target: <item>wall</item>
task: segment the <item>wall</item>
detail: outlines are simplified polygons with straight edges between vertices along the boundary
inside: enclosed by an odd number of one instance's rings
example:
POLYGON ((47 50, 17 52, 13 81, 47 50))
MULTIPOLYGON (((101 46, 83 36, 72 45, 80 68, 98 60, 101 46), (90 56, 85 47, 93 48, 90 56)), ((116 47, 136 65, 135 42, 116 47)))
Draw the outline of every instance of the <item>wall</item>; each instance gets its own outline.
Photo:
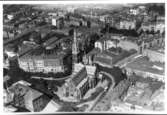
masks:
POLYGON ((147 49, 143 51, 143 55, 146 56, 148 56, 151 62, 152 60, 154 62, 155 61, 159 62, 164 63, 165 59, 165 54, 163 53, 158 52, 153 50, 147 49))
POLYGON ((95 41, 95 48, 100 48, 98 49, 103 50, 103 43, 97 41, 96 43, 95 41))
POLYGON ((139 50, 139 46, 137 44, 130 41, 121 41, 118 43, 118 47, 121 47, 122 49, 129 50, 134 49, 138 51, 139 50))

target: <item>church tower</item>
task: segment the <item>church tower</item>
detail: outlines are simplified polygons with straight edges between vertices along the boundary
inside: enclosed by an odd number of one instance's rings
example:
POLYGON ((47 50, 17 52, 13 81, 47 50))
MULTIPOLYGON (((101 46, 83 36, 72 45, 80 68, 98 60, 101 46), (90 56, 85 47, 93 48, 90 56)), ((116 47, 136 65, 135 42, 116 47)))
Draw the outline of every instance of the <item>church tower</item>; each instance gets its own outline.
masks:
POLYGON ((77 40, 77 33, 75 28, 74 30, 73 39, 72 52, 73 58, 72 56, 73 60, 73 64, 76 63, 78 63, 78 54, 79 52, 77 40))

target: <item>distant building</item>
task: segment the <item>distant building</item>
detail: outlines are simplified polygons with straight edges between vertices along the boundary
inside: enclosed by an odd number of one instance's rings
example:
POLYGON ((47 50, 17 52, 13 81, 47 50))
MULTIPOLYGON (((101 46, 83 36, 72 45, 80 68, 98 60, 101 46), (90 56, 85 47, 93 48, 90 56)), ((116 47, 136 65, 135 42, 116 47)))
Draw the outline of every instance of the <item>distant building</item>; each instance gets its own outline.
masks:
POLYGON ((97 40, 95 43, 95 48, 98 48, 102 51, 106 50, 112 47, 116 47, 116 40, 112 39, 99 39, 101 40, 97 40))
POLYGON ((10 14, 8 14, 7 17, 10 21, 11 20, 14 18, 14 15, 10 14))
POLYGON ((129 50, 134 49, 137 51, 141 50, 140 49, 140 47, 137 41, 138 38, 135 38, 135 37, 131 39, 129 38, 131 37, 128 38, 124 40, 120 40, 119 44, 118 42, 118 47, 120 47, 125 50, 129 50))
POLYGON ((146 22, 142 23, 141 28, 142 30, 146 32, 146 31, 150 31, 149 32, 151 31, 158 32, 161 34, 165 31, 165 25, 164 21, 158 21, 156 22, 146 22))
POLYGON ((3 95, 4 93, 3 98, 4 104, 7 104, 13 101, 14 95, 15 94, 9 91, 7 90, 9 89, 5 90, 4 88, 3 95))
POLYGON ((15 35, 15 32, 12 30, 3 29, 3 38, 6 39, 14 39, 15 35))
POLYGON ((163 111, 165 108, 165 102, 164 104, 165 96, 164 90, 165 89, 161 88, 155 92, 151 97, 151 100, 150 105, 151 105, 153 110, 158 111, 163 111))
POLYGON ((139 13, 139 9, 135 8, 131 8, 129 11, 130 14, 134 15, 138 15, 139 13))
POLYGON ((67 80, 63 87, 64 96, 70 100, 73 101, 78 101, 82 99, 89 89, 90 89, 96 86, 97 82, 95 78, 96 67, 94 66, 88 66, 84 67, 84 65, 80 64, 75 64, 74 70, 72 76, 71 74, 71 78, 67 79, 67 80))
POLYGON ((50 100, 49 97, 48 97, 42 93, 34 89, 33 89, 30 87, 29 86, 18 83, 13 84, 9 89, 11 93, 12 92, 14 93, 13 104, 17 107, 25 108, 32 112, 39 112, 43 110, 50 100))
POLYGON ((126 30, 136 29, 136 21, 132 21, 125 20, 121 21, 120 22, 120 29, 128 29, 126 30))
POLYGON ((62 17, 54 17, 53 15, 52 20, 52 25, 55 26, 60 29, 64 27, 64 18, 62 17))

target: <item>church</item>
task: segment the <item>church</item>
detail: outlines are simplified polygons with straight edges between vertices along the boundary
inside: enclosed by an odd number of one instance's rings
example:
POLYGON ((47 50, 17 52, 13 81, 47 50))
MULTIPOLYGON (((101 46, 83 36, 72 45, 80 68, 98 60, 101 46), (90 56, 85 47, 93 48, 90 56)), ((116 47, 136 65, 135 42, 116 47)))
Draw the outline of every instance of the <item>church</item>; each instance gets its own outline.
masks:
POLYGON ((76 30, 74 30, 74 34, 72 50, 73 58, 73 71, 69 79, 67 79, 63 87, 63 96, 67 98, 72 101, 77 101, 81 100, 88 91, 89 89, 93 88, 97 85, 96 70, 96 66, 86 66, 81 63, 78 62, 78 52, 79 54, 77 39, 77 35, 76 30))

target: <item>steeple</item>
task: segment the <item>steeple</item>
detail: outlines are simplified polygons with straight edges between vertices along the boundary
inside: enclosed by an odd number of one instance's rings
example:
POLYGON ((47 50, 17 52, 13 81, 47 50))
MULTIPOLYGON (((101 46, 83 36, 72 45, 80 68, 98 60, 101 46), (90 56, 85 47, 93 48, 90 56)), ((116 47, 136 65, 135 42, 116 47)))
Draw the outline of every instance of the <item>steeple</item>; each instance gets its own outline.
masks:
POLYGON ((74 35, 73 40, 72 52, 73 56, 73 63, 78 63, 78 52, 79 54, 78 48, 77 37, 77 33, 75 28, 74 31, 73 37, 74 35))

